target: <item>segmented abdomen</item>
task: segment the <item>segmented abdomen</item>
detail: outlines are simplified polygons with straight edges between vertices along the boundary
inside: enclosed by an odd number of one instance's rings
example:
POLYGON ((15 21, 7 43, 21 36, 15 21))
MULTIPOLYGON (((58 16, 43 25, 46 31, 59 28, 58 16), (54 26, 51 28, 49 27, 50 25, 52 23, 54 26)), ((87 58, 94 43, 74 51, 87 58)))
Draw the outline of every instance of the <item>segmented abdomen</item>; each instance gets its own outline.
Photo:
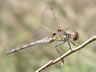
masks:
POLYGON ((49 37, 42 39, 35 42, 32 42, 32 43, 21 46, 17 47, 18 48, 13 48, 7 51, 6 54, 8 54, 19 51, 20 50, 33 46, 44 43, 49 43, 55 40, 52 38, 47 38, 49 37))

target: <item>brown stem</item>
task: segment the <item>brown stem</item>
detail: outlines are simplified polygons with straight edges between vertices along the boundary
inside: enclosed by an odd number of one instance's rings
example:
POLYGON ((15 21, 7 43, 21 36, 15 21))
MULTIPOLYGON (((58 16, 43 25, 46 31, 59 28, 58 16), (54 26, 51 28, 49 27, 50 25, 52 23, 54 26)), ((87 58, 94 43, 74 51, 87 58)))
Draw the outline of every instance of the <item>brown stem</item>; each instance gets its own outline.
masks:
POLYGON ((47 63, 38 69, 36 72, 40 72, 48 67, 53 65, 57 63, 62 60, 62 59, 75 52, 83 48, 90 43, 96 40, 96 36, 94 36, 92 37, 86 41, 82 44, 75 48, 73 48, 62 55, 54 60, 51 60, 47 63))

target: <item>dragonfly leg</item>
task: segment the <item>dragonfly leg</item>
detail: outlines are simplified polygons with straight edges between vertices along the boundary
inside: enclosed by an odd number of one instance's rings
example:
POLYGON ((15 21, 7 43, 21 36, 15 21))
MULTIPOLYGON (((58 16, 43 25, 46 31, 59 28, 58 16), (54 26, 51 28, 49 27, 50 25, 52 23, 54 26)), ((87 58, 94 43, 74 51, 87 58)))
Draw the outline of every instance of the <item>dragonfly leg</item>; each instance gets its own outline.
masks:
MULTIPOLYGON (((55 45, 55 48, 57 52, 58 52, 60 56, 62 55, 58 48, 57 47, 65 43, 66 42, 60 42, 59 44, 55 45)), ((62 59, 62 67, 64 64, 64 59, 62 59)))
POLYGON ((67 41, 66 43, 65 43, 63 48, 65 49, 68 45, 67 41))
POLYGON ((70 39, 67 40, 70 50, 72 50, 69 40, 70 39))
POLYGON ((70 39, 69 39, 71 43, 75 46, 77 45, 70 39))
POLYGON ((61 55, 61 53, 57 47, 65 43, 66 42, 60 42, 59 44, 55 45, 55 48, 57 52, 61 55))

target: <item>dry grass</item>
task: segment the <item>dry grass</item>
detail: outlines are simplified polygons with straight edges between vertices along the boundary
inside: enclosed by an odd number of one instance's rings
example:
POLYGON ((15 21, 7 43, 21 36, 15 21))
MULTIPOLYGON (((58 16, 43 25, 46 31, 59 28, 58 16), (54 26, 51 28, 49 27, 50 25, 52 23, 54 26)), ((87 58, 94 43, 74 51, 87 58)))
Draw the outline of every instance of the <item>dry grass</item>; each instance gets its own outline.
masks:
MULTIPOLYGON (((11 48, 16 47, 19 45, 22 45, 42 38, 46 36, 46 34, 50 34, 51 33, 44 29, 42 28, 47 28, 52 31, 55 31, 57 26, 57 22, 65 28, 69 27, 69 30, 75 30, 79 32, 80 36, 79 41, 78 39, 77 45, 81 44, 83 42, 92 36, 96 34, 96 1, 94 0, 56 0, 55 2, 51 0, 7 0, 9 1, 4 0, 0 0, 0 72, 33 72, 41 66, 43 65, 51 59, 54 59, 59 56, 58 55, 55 50, 54 47, 55 43, 50 45, 41 45, 27 49, 24 50, 7 56, 5 55, 4 54, 5 51, 11 48), (56 19, 58 20, 53 20, 54 18, 54 16, 50 10, 49 7, 53 7, 55 9, 54 11, 56 15, 56 19)), ((47 72, 65 72, 63 71, 70 72, 95 72, 96 70, 96 58, 95 54, 96 54, 95 42, 91 44, 87 46, 88 47, 66 58, 65 63, 64 69, 58 64, 47 69, 47 72)), ((60 50, 64 50, 62 46, 60 50)))

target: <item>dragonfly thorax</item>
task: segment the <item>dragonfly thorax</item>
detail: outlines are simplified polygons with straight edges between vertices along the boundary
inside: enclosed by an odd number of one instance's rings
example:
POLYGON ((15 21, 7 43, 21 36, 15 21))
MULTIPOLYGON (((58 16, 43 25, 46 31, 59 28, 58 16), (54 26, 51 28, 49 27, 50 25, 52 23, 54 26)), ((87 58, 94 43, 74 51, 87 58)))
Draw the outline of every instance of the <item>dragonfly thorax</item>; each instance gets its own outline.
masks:
POLYGON ((66 37, 66 32, 61 30, 57 30, 59 31, 57 33, 53 33, 53 35, 56 40, 63 41, 66 37))

